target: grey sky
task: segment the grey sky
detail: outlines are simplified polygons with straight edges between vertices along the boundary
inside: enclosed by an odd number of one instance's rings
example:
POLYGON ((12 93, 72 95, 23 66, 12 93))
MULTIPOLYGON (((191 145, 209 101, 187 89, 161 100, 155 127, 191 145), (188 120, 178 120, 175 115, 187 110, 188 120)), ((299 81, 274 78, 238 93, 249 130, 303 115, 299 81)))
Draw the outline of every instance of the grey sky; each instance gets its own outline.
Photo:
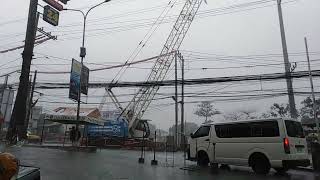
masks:
MULTIPOLYGON (((274 57, 266 56, 268 54, 282 54, 277 10, 275 1, 245 8, 221 9, 221 8, 255 1, 253 0, 208 0, 208 5, 203 4, 199 11, 199 15, 194 21, 181 47, 182 52, 186 59, 186 78, 217 77, 225 76, 283 72, 283 60, 281 56, 274 57), (201 70, 201 68, 217 68, 253 65, 278 64, 278 65, 224 69, 215 69, 201 70), (250 55, 251 58, 233 57, 250 55), (260 57, 251 55, 265 55, 260 57), (262 8, 257 7, 267 6, 262 8)), ((109 65, 125 62, 151 27, 145 24, 152 24, 168 4, 169 0, 114 0, 92 11, 88 18, 88 29, 86 42, 87 52, 85 62, 109 65)), ((82 20, 80 14, 66 11, 61 13, 59 27, 53 27, 40 20, 39 26, 58 35, 58 41, 49 41, 35 48, 35 58, 32 69, 42 71, 70 71, 71 58, 79 58, 79 47, 81 43, 82 20), (49 59, 43 57, 49 55, 49 59)), ((320 16, 320 2, 316 0, 304 0, 290 1, 286 0, 283 9, 288 46, 291 62, 299 62, 296 71, 306 70, 305 56, 296 53, 304 52, 303 37, 308 36, 310 51, 315 53, 311 55, 311 60, 319 60, 320 24, 316 22, 320 16)), ((29 1, 13 0, 3 2, 0 13, 0 50, 18 46, 23 44, 29 1)), ((165 17, 172 17, 169 22, 159 26, 135 60, 146 58, 158 55, 170 31, 176 15, 180 13, 184 0, 178 0, 165 17)), ((275 82, 252 82, 215 84, 207 86, 193 87, 187 87, 186 92, 208 92, 219 88, 222 95, 232 91, 241 91, 265 89, 282 89, 286 87, 284 80, 275 82)), ((153 120, 153 123, 162 128, 168 128, 173 122, 174 105, 158 105, 172 103, 171 99, 153 102, 145 117, 153 120)), ((217 108, 225 112, 248 108, 253 108, 259 111, 265 110, 273 102, 287 103, 287 96, 263 100, 235 102, 228 102, 219 100, 215 102, 217 108)), ((0 75, 20 68, 22 50, 18 50, 0 55, 0 75)), ((128 69, 120 80, 131 81, 144 81, 149 73, 153 63, 144 63, 128 69)), ((43 91, 45 95, 40 99, 43 101, 72 102, 67 99, 68 90, 43 91)), ((113 79, 118 69, 91 73, 90 82, 98 81, 107 82, 113 79)), ((71 0, 67 8, 87 8, 102 1, 96 0, 71 0)), ((48 75, 40 74, 37 81, 69 82, 69 75, 48 75)), ((188 121, 201 122, 193 113, 196 104, 186 104, 186 117, 188 121)), ((298 88, 310 86, 308 79, 294 80, 294 86, 298 88)), ((129 94, 134 93, 136 89, 118 89, 114 89, 116 94, 129 94)), ((89 91, 93 95, 103 95, 103 89, 93 89, 89 91)), ((162 88, 159 93, 172 93, 174 88, 162 88)), ((48 109, 62 104, 40 103, 48 109)), ((10 82, 18 82, 18 74, 13 74, 10 78, 10 82)), ((87 102, 101 102, 99 97, 89 98, 87 102)), ((187 98, 186 101, 207 100, 209 98, 187 98)), ((312 61, 313 69, 319 69, 319 61, 312 61)), ((131 100, 131 96, 119 97, 124 101, 131 100)), ((173 79, 173 71, 169 71, 167 79, 173 79)), ((102 65, 87 64, 91 68, 101 67, 102 65)), ((299 104, 303 97, 296 97, 296 103, 299 104)), ((317 78, 315 84, 317 92, 319 90, 317 78)), ((114 108, 109 103, 106 108, 114 108)), ((211 97, 212 101, 219 99, 211 97)), ((309 91, 305 87, 302 91, 309 91)), ((40 13, 43 8, 39 7, 40 13)))

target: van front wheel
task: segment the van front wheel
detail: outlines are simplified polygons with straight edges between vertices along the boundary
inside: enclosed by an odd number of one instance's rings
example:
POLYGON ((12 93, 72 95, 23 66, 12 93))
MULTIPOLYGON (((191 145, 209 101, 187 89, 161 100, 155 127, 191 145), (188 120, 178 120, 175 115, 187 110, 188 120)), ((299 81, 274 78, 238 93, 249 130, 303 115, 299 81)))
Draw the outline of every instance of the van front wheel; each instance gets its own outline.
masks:
POLYGON ((277 172, 277 173, 281 174, 285 174, 288 170, 288 168, 283 167, 281 168, 274 168, 277 172))
POLYGON ((257 156, 253 159, 252 166, 252 168, 255 173, 264 175, 269 173, 271 166, 270 168, 270 164, 268 160, 265 156, 259 156, 261 155, 257 156))
POLYGON ((208 166, 209 160, 208 156, 205 152, 201 151, 201 153, 200 151, 197 159, 197 164, 202 167, 208 166))

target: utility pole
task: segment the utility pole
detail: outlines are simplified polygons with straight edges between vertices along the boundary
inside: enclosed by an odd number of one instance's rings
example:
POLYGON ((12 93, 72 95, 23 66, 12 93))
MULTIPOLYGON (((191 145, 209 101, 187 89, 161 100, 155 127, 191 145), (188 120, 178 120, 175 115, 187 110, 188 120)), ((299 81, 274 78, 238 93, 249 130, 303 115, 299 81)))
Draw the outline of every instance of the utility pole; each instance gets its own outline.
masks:
POLYGON ((28 110, 26 118, 27 119, 26 122, 26 128, 28 127, 28 123, 30 120, 30 115, 32 111, 33 105, 33 99, 35 86, 37 75, 37 70, 35 70, 34 75, 33 84, 32 82, 31 92, 29 100, 28 110))
POLYGON ((292 118, 297 118, 298 115, 297 114, 295 103, 293 88, 290 69, 290 64, 288 55, 286 39, 282 13, 281 2, 283 0, 277 0, 278 11, 280 28, 282 45, 283 53, 285 68, 286 79, 289 102, 290 112, 292 118))
POLYGON ((185 149, 185 129, 184 124, 185 126, 184 121, 184 59, 181 53, 179 51, 179 57, 181 61, 181 147, 182 147, 184 151, 185 149))
POLYGON ((181 53, 179 53, 181 62, 181 138, 181 147, 183 148, 184 154, 184 161, 186 158, 186 145, 185 130, 184 113, 184 59, 181 53))
POLYGON ((15 143, 16 135, 20 139, 25 139, 26 135, 23 130, 26 117, 26 112, 28 92, 29 78, 31 62, 32 61, 34 45, 36 32, 37 26, 36 28, 37 20, 37 12, 38 0, 30 0, 28 19, 26 34, 24 49, 22 55, 23 59, 21 72, 19 85, 14 106, 13 111, 10 122, 6 139, 11 143, 15 143))
POLYGON ((305 43, 306 53, 308 65, 308 69, 309 73, 310 83, 312 96, 313 106, 313 110, 314 120, 316 125, 318 136, 318 138, 320 134, 319 127, 319 122, 317 116, 317 112, 316 101, 314 92, 314 88, 312 76, 310 62, 309 52, 308 47, 307 38, 305 37, 304 39, 305 43))
POLYGON ((177 58, 178 54, 179 53, 175 52, 175 148, 178 144, 178 90, 177 83, 178 85, 177 80, 178 82, 177 77, 178 79, 177 74, 177 58))

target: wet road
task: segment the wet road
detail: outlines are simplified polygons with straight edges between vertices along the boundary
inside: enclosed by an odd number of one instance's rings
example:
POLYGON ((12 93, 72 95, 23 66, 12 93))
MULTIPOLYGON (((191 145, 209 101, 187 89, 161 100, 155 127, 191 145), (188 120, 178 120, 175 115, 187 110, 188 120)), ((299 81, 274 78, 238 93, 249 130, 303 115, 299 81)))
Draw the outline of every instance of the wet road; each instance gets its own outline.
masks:
POLYGON ((187 166, 189 170, 183 170, 180 168, 184 166, 183 157, 181 153, 175 154, 175 166, 172 168, 172 153, 168 153, 166 164, 166 157, 165 153, 157 153, 157 159, 159 162, 159 166, 151 166, 150 162, 153 158, 153 154, 150 152, 146 152, 145 164, 138 164, 138 159, 141 153, 137 151, 117 150, 100 150, 96 153, 68 152, 59 150, 47 149, 24 147, 8 149, 19 158, 22 164, 36 166, 41 168, 41 176, 43 180, 55 180, 59 179, 64 180, 119 180, 168 180, 203 180, 207 179, 224 180, 254 180, 258 179, 265 180, 320 180, 320 175, 309 172, 292 170, 286 175, 277 175, 273 172, 266 176, 256 176, 249 168, 243 167, 231 167, 231 171, 219 170, 218 173, 212 173, 209 168, 201 169, 195 168, 194 163, 187 161, 187 166))

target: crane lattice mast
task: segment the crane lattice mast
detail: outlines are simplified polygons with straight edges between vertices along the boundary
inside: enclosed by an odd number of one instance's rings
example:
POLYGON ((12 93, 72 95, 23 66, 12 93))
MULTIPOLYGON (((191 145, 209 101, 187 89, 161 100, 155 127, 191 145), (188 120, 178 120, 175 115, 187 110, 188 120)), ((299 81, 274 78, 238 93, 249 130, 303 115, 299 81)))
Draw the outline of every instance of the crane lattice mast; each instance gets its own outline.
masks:
MULTIPOLYGON (((203 0, 186 0, 186 2, 176 21, 170 34, 166 41, 161 52, 152 68, 151 72, 148 77, 147 82, 152 82, 163 81, 175 57, 175 55, 181 45, 200 6, 203 0)), ((134 129, 136 128, 137 124, 141 118, 156 94, 160 86, 156 85, 151 86, 146 86, 141 88, 135 95, 133 99, 122 112, 122 116, 128 120, 130 133, 133 136, 134 129)), ((110 93, 110 89, 106 87, 107 94, 112 97, 114 93, 110 93)), ((122 109, 117 103, 116 102, 116 106, 120 109, 122 109)))

